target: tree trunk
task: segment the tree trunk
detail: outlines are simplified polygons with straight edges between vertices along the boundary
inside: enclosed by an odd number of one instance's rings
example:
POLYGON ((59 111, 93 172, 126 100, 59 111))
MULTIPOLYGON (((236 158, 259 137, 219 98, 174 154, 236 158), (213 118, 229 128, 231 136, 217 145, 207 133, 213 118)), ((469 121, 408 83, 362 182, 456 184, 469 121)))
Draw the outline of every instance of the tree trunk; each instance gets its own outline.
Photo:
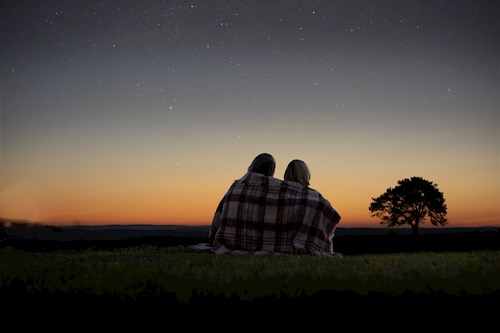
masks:
POLYGON ((420 224, 416 223, 411 226, 412 228, 412 232, 413 236, 417 236, 418 234, 419 225, 420 224))

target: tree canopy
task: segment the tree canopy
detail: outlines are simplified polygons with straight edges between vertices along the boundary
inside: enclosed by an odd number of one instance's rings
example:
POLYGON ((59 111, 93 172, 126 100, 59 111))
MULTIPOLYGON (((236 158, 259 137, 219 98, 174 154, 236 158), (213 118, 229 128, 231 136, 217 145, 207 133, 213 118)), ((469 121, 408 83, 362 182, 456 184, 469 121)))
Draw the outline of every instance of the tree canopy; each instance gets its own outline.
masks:
POLYGON ((443 193, 439 191, 437 185, 420 177, 412 177, 408 179, 399 180, 397 186, 387 189, 385 193, 376 198, 372 198, 373 202, 370 204, 369 208, 372 217, 380 218, 380 224, 386 224, 390 227, 403 225, 407 224, 411 226, 414 235, 418 234, 419 226, 429 218, 431 223, 436 226, 445 226, 448 222, 446 218, 447 210, 443 193))

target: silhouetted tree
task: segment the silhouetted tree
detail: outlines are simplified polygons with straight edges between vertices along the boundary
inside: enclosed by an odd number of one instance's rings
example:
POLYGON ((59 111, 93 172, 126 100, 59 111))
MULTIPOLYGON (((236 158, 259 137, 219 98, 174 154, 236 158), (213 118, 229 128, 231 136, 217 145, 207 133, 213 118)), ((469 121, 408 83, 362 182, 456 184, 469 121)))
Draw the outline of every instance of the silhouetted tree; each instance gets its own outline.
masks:
POLYGON ((385 193, 376 198, 372 198, 373 202, 370 204, 369 209, 372 217, 377 217, 381 219, 380 224, 387 224, 389 227, 407 224, 411 226, 414 235, 418 234, 419 225, 424 223, 426 217, 430 217, 430 222, 434 225, 444 226, 448 223, 446 217, 447 209, 443 193, 438 190, 437 185, 420 177, 412 177, 409 179, 405 179, 398 181, 398 185, 393 188, 387 189, 385 193))

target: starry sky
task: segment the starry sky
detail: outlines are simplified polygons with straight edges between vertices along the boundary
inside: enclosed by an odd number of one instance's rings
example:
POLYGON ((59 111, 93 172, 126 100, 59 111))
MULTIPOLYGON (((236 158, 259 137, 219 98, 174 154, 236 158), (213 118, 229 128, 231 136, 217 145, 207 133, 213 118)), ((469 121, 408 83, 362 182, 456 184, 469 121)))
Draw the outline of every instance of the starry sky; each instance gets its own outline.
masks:
POLYGON ((339 227, 380 226, 367 210, 372 200, 402 179, 418 176, 435 183, 447 199, 449 226, 500 225, 500 19, 500 4, 496 1, 425 1, 403 0, 379 1, 206 0, 186 1, 144 1, 0 0, 0 216, 61 224, 121 224, 136 223, 209 225, 218 202, 232 182, 243 175, 254 157, 263 152, 271 153, 277 161, 276 178, 282 178, 288 161, 302 158, 312 171, 311 186, 323 194, 342 217, 339 227))

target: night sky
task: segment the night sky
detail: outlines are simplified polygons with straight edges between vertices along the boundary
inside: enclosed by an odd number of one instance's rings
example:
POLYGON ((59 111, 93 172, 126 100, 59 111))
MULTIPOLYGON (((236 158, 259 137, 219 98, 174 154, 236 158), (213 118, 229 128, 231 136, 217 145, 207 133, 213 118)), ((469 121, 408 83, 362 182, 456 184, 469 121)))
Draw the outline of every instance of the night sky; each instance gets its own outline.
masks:
POLYGON ((276 177, 281 178, 289 160, 303 159, 312 172, 311 186, 321 192, 342 215, 341 226, 379 226, 368 210, 371 199, 397 184, 397 180, 418 176, 436 183, 447 199, 449 226, 500 225, 500 4, 496 1, 193 1, 0 1, 0 111, 1 115, 0 216, 66 224, 150 223, 167 224, 209 224, 219 200, 233 181, 243 175, 254 156, 265 151, 277 158, 276 177))

